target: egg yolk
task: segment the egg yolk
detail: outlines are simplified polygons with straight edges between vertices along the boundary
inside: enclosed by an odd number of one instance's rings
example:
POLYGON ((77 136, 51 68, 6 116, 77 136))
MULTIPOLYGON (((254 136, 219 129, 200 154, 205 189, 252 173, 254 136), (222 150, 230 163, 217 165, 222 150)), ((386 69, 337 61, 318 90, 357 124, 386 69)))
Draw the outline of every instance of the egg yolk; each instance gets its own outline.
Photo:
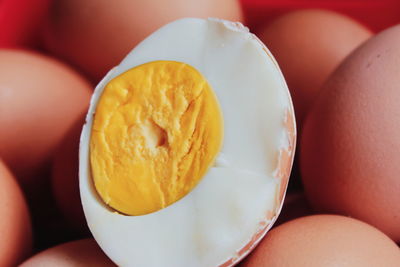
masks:
POLYGON ((222 144, 223 130, 222 116, 216 96, 207 81, 196 69, 185 63, 170 61, 154 61, 133 68, 111 80, 105 87, 97 106, 93 123, 90 142, 90 158, 92 175, 96 190, 104 202, 118 212, 128 215, 142 215, 154 212, 170 205, 183 197, 193 189, 213 163, 222 144))

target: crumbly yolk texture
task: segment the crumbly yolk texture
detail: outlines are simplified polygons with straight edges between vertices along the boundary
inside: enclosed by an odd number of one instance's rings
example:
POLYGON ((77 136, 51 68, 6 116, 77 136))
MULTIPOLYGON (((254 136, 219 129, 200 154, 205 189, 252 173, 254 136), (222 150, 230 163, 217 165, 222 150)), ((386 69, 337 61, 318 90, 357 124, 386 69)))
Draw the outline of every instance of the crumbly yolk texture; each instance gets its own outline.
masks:
POLYGON ((98 103, 94 117, 90 143, 90 158, 92 175, 96 190, 104 202, 116 211, 128 215, 142 215, 154 212, 168 206, 182 198, 192 190, 212 165, 221 146, 223 135, 223 121, 217 98, 206 80, 196 69, 185 63, 170 61, 154 61, 133 68, 111 80, 106 86, 98 103))

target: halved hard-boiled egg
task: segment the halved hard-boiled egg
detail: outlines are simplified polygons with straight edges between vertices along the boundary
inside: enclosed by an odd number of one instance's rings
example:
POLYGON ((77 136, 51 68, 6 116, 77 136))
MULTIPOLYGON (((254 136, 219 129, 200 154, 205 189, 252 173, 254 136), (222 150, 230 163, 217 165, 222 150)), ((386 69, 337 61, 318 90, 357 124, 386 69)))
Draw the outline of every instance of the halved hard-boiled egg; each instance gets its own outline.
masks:
POLYGON ((292 104, 285 82, 277 64, 265 46, 241 24, 217 19, 198 19, 190 18, 175 21, 161 28, 139 44, 118 66, 111 70, 95 89, 82 133, 80 147, 80 192, 87 223, 95 239, 112 261, 121 266, 231 266, 245 256, 257 243, 272 225, 280 211, 293 159, 296 133, 292 104))

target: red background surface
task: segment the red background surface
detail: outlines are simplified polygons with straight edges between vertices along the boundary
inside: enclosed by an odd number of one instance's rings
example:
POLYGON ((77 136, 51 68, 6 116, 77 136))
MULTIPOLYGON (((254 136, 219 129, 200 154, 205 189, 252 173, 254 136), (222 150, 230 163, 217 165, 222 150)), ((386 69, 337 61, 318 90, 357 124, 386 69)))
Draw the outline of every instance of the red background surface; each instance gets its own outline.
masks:
MULTIPOLYGON (((309 0, 241 0, 247 24, 253 31, 262 25, 267 23, 278 16, 292 10, 306 8, 320 8, 332 10, 348 15, 363 23, 375 32, 379 31, 400 22, 400 1, 396 0, 309 0)), ((0 47, 6 47, 23 46, 34 47, 40 45, 40 27, 44 24, 48 8, 52 0, 0 0, 0 47)))

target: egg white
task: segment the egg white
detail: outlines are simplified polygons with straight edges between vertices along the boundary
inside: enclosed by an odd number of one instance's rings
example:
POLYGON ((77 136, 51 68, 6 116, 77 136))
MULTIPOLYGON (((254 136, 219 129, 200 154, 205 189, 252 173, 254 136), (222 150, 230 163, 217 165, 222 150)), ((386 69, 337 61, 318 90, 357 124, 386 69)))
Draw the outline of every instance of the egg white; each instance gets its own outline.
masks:
POLYGON ((292 110, 291 100, 282 75, 274 59, 262 43, 241 24, 215 19, 196 19, 190 18, 176 21, 166 25, 151 35, 136 47, 118 66, 111 70, 95 89, 82 133, 80 147, 80 187, 82 203, 88 225, 95 239, 107 255, 119 266, 218 266, 233 258, 233 262, 239 259, 238 252, 250 242, 255 234, 273 224, 265 215, 269 213, 278 214, 282 204, 276 200, 282 185, 276 173, 280 151, 288 149, 289 142, 285 122, 288 110, 292 110), (194 190, 177 202, 162 210, 144 216, 125 216, 111 210, 99 198, 93 186, 90 170, 89 153, 89 144, 94 113, 99 99, 105 86, 111 79, 128 70, 144 63, 158 60, 167 60, 183 62, 195 67, 207 80, 215 92, 221 107, 224 123, 224 135, 223 146, 215 163, 194 190))

